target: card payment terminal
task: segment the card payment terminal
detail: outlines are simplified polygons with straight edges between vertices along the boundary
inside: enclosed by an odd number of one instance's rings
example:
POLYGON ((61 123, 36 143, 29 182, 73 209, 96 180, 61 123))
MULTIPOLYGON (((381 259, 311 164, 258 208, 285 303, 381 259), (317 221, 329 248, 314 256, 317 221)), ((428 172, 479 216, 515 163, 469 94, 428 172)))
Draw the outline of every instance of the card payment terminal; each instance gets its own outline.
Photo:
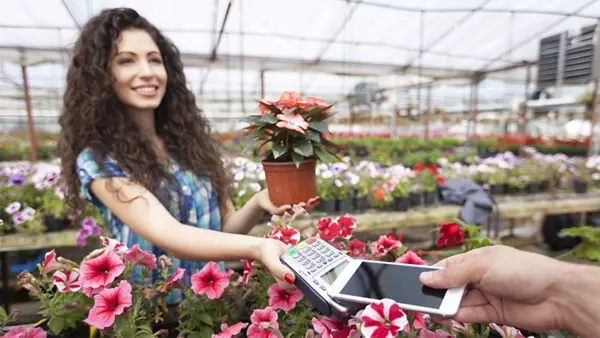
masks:
POLYGON ((331 299, 327 294, 328 289, 352 259, 352 258, 337 249, 319 238, 313 237, 299 243, 287 251, 280 258, 283 264, 289 267, 295 274, 295 285, 302 291, 304 295, 315 307, 320 312, 324 315, 342 318, 352 315, 353 309, 350 304, 331 299))

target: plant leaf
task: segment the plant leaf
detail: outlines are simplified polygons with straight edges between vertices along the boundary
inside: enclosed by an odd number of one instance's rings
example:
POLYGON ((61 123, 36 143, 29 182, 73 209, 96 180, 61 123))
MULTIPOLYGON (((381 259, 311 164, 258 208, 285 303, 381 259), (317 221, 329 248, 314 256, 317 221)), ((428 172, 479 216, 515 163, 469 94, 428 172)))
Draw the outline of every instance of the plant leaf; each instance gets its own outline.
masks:
POLYGON ((253 138, 260 138, 268 136, 267 132, 262 128, 260 128, 253 130, 249 135, 248 133, 248 137, 253 138))
POLYGON ((313 121, 309 123, 309 128, 320 132, 323 133, 329 134, 329 129, 327 124, 320 122, 313 121))
POLYGON ((305 157, 309 157, 313 155, 313 147, 311 142, 307 139, 304 139, 300 141, 293 144, 293 151, 305 157))
POLYGON ((52 333, 59 335, 64 329, 65 320, 61 317, 58 317, 54 316, 56 317, 52 317, 48 323, 48 327, 52 333))
POLYGON ((587 258, 592 261, 600 261, 600 248, 588 248, 586 254, 587 258))
POLYGON ((305 132, 308 139, 312 141, 319 142, 320 144, 321 140, 321 135, 320 133, 310 129, 307 129, 305 132))
POLYGON ((287 149, 278 142, 273 142, 272 146, 273 156, 274 154, 274 159, 276 159, 287 153, 287 149))
POLYGON ((206 313, 202 313, 198 315, 198 319, 200 320, 206 324, 210 326, 213 326, 213 322, 211 316, 206 313))
POLYGON ((296 152, 292 152, 292 159, 297 169, 300 165, 304 159, 304 157, 296 152))
POLYGON ((249 115, 251 116, 247 116, 241 119, 241 122, 244 122, 252 124, 256 124, 261 123, 261 120, 262 116, 260 115, 249 115))
POLYGON ((198 337, 205 338, 211 338, 213 333, 213 331, 211 328, 207 327, 203 327, 199 329, 200 336, 198 337))
POLYGON ((274 115, 266 114, 261 117, 260 122, 272 124, 277 123, 278 120, 274 115))
POLYGON ((272 112, 276 115, 282 113, 282 112, 279 108, 274 105, 269 104, 261 100, 258 102, 263 105, 269 109, 272 112))

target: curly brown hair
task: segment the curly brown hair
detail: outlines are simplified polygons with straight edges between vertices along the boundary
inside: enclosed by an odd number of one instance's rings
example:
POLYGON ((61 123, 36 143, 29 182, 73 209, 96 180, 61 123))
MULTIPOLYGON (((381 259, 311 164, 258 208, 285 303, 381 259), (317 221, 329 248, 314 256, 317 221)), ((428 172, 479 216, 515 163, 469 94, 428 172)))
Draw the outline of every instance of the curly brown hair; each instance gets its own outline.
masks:
POLYGON ((93 148, 99 168, 106 155, 112 156, 133 181, 141 184, 154 193, 165 205, 169 196, 161 196, 158 189, 162 184, 174 182, 174 178, 159 161, 150 139, 141 132, 125 112, 125 106, 118 98, 112 86, 114 79, 110 67, 116 43, 121 31, 132 28, 146 30, 160 50, 168 77, 165 95, 155 113, 156 132, 164 140, 166 148, 185 168, 199 175, 208 174, 218 195, 222 212, 230 194, 231 178, 225 173, 219 147, 212 137, 209 123, 196 106, 194 94, 187 88, 179 49, 148 21, 134 10, 127 8, 106 9, 87 22, 74 46, 72 60, 67 72, 67 83, 63 99, 63 109, 59 121, 62 128, 58 144, 64 178, 67 184, 66 199, 73 207, 80 208, 83 204, 78 194, 82 185, 76 173, 76 159, 85 148, 93 148))

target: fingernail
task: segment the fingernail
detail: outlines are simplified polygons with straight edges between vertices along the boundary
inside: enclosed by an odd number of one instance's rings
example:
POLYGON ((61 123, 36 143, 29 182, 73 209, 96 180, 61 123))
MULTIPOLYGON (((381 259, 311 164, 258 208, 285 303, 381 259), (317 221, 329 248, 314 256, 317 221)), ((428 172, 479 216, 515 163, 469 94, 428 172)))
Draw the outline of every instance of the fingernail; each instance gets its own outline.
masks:
POLYGON ((429 282, 433 280, 433 273, 431 272, 424 272, 420 274, 420 280, 423 282, 429 282))
POLYGON ((318 203, 320 201, 320 197, 319 197, 315 198, 315 200, 310 204, 314 204, 313 205, 318 203))
POLYGON ((294 283, 294 275, 292 273, 288 272, 284 274, 284 279, 288 284, 293 285, 294 283))
POLYGON ((288 207, 284 210, 288 211, 292 211, 294 209, 292 207, 288 207))

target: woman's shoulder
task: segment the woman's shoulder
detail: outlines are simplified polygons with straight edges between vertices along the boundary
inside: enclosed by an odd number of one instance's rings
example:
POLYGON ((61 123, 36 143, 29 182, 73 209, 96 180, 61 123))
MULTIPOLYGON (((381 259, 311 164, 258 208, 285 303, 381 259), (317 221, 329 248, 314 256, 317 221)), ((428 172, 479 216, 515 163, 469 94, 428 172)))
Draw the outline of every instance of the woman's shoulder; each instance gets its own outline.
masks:
POLYGON ((97 159, 100 153, 99 151, 90 147, 86 147, 79 153, 76 161, 78 170, 82 169, 88 172, 97 172, 101 167, 109 171, 121 171, 118 162, 109 154, 100 155, 101 157, 99 163, 98 163, 97 159))

